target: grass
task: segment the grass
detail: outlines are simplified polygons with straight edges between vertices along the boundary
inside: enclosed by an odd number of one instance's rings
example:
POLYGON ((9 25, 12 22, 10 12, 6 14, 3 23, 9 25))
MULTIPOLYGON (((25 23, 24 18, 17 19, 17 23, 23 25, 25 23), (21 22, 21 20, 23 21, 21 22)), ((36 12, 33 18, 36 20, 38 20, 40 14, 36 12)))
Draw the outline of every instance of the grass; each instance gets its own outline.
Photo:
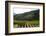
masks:
POLYGON ((18 27, 18 28, 23 26, 23 27, 27 26, 25 27, 39 27, 39 20, 35 20, 29 21, 23 21, 15 20, 14 23, 14 27, 18 27))

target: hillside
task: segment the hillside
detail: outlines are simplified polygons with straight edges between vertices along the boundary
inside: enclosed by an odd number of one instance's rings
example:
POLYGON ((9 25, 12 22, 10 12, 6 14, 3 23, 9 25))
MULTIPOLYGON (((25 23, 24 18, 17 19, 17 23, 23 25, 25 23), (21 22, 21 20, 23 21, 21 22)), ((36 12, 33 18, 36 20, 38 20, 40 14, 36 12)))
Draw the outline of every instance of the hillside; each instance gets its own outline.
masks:
POLYGON ((14 15, 14 20, 28 20, 29 21, 34 20, 38 20, 39 18, 39 9, 37 10, 30 11, 25 13, 19 14, 14 15))

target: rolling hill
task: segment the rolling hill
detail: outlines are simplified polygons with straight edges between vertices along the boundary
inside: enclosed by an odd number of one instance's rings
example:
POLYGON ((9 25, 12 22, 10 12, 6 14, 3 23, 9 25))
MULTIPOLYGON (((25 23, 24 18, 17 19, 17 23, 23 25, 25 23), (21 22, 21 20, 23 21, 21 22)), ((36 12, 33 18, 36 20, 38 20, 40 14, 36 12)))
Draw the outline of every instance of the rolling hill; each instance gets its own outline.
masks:
POLYGON ((14 15, 14 20, 29 20, 27 21, 35 20, 39 20, 39 9, 35 10, 27 12, 20 14, 18 14, 14 15))

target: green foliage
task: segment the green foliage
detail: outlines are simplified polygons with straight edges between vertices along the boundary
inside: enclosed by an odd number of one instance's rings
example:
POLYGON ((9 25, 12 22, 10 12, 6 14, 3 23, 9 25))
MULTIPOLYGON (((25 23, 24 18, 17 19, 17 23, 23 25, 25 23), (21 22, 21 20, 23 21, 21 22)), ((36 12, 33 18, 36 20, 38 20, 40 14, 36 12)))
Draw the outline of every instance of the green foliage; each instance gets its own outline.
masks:
POLYGON ((38 21, 39 17, 39 10, 40 9, 36 10, 24 13, 20 14, 18 14, 14 15, 14 20, 27 20, 31 21, 32 20, 36 20, 37 19, 38 21))

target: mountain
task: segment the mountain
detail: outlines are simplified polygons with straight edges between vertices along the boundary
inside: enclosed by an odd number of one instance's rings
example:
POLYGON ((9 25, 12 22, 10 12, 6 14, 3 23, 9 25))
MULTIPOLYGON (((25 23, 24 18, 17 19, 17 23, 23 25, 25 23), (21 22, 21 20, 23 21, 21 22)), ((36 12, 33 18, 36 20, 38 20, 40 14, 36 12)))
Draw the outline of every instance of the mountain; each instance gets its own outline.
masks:
POLYGON ((22 14, 18 14, 14 15, 14 20, 30 20, 28 21, 33 20, 38 20, 39 18, 39 9, 37 10, 35 10, 23 13, 22 14))

